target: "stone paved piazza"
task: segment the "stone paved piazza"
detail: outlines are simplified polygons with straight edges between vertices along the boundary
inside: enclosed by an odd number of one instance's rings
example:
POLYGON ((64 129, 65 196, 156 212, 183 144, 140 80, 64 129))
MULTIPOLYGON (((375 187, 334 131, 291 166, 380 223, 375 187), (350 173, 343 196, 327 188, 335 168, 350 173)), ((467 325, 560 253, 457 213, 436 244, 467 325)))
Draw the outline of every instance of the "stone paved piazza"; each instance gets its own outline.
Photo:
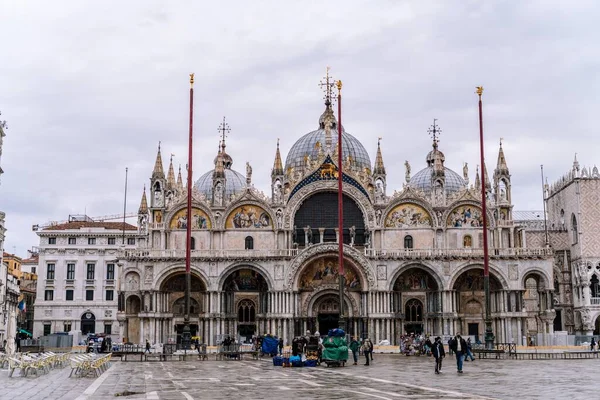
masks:
POLYGON ((599 360, 556 360, 544 361, 478 360, 464 364, 464 374, 458 375, 452 358, 446 358, 442 375, 434 375, 432 358, 391 355, 375 355, 374 364, 368 367, 361 365, 342 368, 290 368, 274 367, 268 361, 145 362, 115 362, 111 368, 99 378, 67 378, 71 369, 55 370, 38 378, 8 378, 6 370, 0 372, 0 399, 60 399, 95 400, 114 398, 117 393, 138 392, 122 399, 230 399, 242 396, 247 399, 433 399, 588 399, 597 398, 596 378, 599 360))

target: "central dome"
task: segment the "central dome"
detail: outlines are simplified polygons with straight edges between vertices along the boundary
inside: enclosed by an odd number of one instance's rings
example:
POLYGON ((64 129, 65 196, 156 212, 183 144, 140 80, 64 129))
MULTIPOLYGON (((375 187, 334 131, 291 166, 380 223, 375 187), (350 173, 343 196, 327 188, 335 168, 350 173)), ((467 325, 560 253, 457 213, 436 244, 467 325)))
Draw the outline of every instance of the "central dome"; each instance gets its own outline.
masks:
MULTIPOLYGON (((324 116, 328 113, 332 113, 329 107, 320 119, 320 128, 304 135, 292 146, 286 158, 285 167, 286 172, 290 167, 301 168, 306 164, 304 160, 307 155, 313 159, 317 158, 319 151, 318 142, 323 151, 327 151, 325 147, 327 134, 324 125, 324 116)), ((344 161, 350 156, 355 167, 362 169, 367 168, 371 170, 372 167, 368 153, 360 141, 350 134, 346 132, 342 125, 342 157, 344 161)), ((330 129, 332 152, 337 146, 338 138, 337 125, 334 120, 332 129, 330 129)))
MULTIPOLYGON (((428 166, 415 174, 410 180, 410 186, 423 191, 428 194, 432 191, 432 178, 433 166, 428 166)), ((445 182, 446 193, 450 193, 457 192, 467 186, 466 182, 459 174, 444 166, 445 182)))
MULTIPOLYGON (((225 169, 224 171, 226 180, 225 185, 225 195, 228 199, 232 194, 236 194, 242 191, 246 186, 246 178, 240 173, 231 169, 225 169)), ((203 194, 209 199, 212 197, 213 177, 213 170, 210 170, 201 176, 196 182, 194 186, 199 192, 203 194)))

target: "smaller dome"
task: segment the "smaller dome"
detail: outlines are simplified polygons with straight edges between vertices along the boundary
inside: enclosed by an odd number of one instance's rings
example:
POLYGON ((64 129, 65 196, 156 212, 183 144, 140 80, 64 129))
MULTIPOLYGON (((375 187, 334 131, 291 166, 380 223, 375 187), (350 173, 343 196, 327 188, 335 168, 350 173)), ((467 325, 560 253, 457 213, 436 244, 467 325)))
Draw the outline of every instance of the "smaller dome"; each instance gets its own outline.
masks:
MULTIPOLYGON (((224 170, 226 182, 225 187, 225 195, 227 199, 233 194, 241 193, 246 187, 246 180, 245 176, 238 172, 228 168, 224 170)), ((210 199, 212 197, 213 175, 214 170, 210 170, 201 176, 196 182, 194 186, 198 191, 210 199)))
MULTIPOLYGON (((431 179, 433 170, 433 166, 429 166, 417 172, 414 176, 412 176, 409 183, 411 187, 421 190, 428 194, 432 191, 432 181, 431 179)), ((464 179, 459 174, 444 166, 445 176, 445 184, 446 192, 449 193, 457 192, 467 185, 464 179)))

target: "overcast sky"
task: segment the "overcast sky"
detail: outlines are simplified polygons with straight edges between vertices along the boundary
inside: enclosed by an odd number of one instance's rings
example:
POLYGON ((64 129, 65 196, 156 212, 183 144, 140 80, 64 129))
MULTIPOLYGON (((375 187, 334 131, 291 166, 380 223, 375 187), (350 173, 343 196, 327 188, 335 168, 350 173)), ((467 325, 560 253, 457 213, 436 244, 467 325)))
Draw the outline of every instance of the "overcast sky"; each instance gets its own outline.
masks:
POLYGON ((128 212, 137 210, 144 185, 149 183, 158 142, 162 141, 165 169, 172 152, 176 164, 186 165, 188 124, 188 73, 196 72, 194 178, 211 169, 218 143, 217 127, 225 114, 232 130, 226 142, 236 170, 245 173, 245 161, 252 163, 254 186, 270 194, 270 175, 277 138, 281 139, 282 157, 299 137, 315 129, 324 106, 318 83, 329 64, 333 77, 344 82, 343 122, 346 130, 361 140, 374 162, 377 138, 382 137, 383 155, 388 174, 388 195, 404 183, 404 160, 410 160, 413 174, 425 166, 425 157, 432 143, 426 131, 435 117, 443 131, 439 141, 448 167, 462 174, 462 162, 469 162, 472 183, 479 158, 477 99, 474 86, 483 85, 486 156, 490 177, 496 163, 499 137, 503 137, 506 158, 512 175, 513 200, 517 211, 542 209, 540 163, 551 183, 569 169, 576 151, 581 164, 591 166, 600 161, 596 122, 599 106, 598 1, 296 1, 209 2, 187 1, 0 1, 0 110, 8 125, 3 151, 0 209, 6 213, 6 251, 23 256, 40 241, 30 227, 85 212, 92 217, 123 212, 124 170, 129 167, 128 212))

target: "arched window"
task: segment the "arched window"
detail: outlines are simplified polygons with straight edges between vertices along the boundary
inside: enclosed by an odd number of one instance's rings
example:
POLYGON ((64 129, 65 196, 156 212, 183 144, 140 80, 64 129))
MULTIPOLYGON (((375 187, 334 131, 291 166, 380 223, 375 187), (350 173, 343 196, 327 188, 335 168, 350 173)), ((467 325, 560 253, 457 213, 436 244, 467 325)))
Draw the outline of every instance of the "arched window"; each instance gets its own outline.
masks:
POLYGON ((413 247, 413 240, 412 236, 408 235, 404 237, 404 248, 407 249, 412 249, 413 247))
POLYGON ((191 250, 195 250, 196 246, 196 242, 194 237, 191 237, 191 244, 190 246, 191 250))
POLYGON ((254 249, 253 237, 249 236, 248 235, 245 239, 245 249, 249 250, 254 249))
POLYGON ((419 300, 415 299, 411 299, 406 303, 405 308, 405 320, 408 322, 417 322, 422 321, 422 304, 419 300))
POLYGON ((590 283, 591 297, 594 298, 600 297, 600 281, 596 274, 593 274, 590 283))
POLYGON ((572 240, 572 244, 577 244, 578 242, 578 229, 577 220, 574 214, 572 214, 572 232, 573 236, 572 240))
POLYGON ((463 238, 463 247, 466 248, 471 248, 472 246, 472 237, 469 235, 465 235, 463 238))
POLYGON ((255 322, 256 316, 254 303, 250 300, 244 300, 239 303, 238 310, 238 323, 251 323, 255 322))

